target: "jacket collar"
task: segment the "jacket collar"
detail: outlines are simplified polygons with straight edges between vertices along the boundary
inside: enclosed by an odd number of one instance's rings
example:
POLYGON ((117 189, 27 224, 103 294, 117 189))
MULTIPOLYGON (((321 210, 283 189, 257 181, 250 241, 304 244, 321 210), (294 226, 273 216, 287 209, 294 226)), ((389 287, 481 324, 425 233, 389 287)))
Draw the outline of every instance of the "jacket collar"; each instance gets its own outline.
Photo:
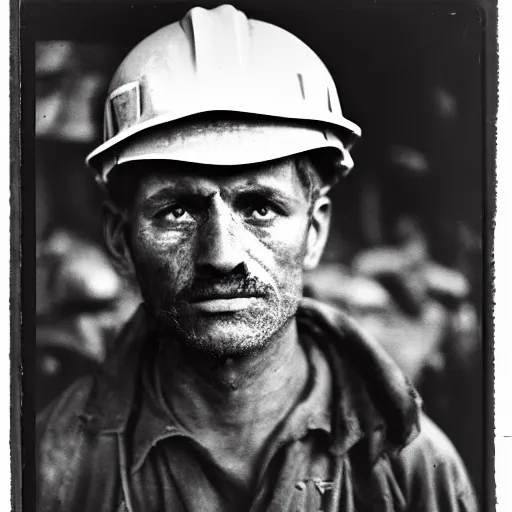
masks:
MULTIPOLYGON (((266 468, 278 448, 290 442, 301 440, 311 431, 323 431, 327 436, 331 435, 332 386, 333 380, 326 358, 317 345, 301 338, 308 363, 308 379, 300 399, 287 416, 275 429, 270 442, 265 450, 265 457, 260 462, 260 469, 266 468)), ((154 353, 143 362, 142 375, 143 383, 136 421, 131 436, 132 472, 136 472, 142 465, 152 448, 161 440, 177 436, 190 439, 200 446, 202 440, 196 437, 181 424, 165 401, 159 372, 154 370, 158 367, 158 353, 154 353)))
POLYGON ((300 331, 308 331, 325 352, 335 377, 334 402, 332 425, 334 442, 332 449, 335 454, 343 454, 362 437, 366 437, 369 441, 368 447, 370 459, 374 461, 383 453, 401 449, 418 435, 421 400, 413 386, 398 366, 378 343, 363 333, 353 320, 338 309, 309 298, 304 298, 297 316, 300 331))
MULTIPOLYGON (((372 440, 368 448, 372 460, 377 458, 381 453, 402 448, 417 435, 421 401, 413 387, 382 347, 366 337, 352 320, 339 310, 311 299, 304 299, 296 316, 300 334, 311 337, 326 354, 334 376, 333 407, 331 418, 332 452, 340 456, 364 436, 372 440)), ((83 416, 86 428, 97 433, 124 433, 140 382, 140 362, 143 344, 153 337, 142 305, 122 331, 107 359, 101 373, 97 375, 95 387, 83 416)))

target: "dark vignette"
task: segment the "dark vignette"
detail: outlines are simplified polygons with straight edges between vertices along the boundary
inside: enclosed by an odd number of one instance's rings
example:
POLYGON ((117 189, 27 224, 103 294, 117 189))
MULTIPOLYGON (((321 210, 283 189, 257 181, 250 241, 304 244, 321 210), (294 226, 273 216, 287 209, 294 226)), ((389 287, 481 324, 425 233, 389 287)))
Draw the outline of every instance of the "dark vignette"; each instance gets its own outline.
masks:
POLYGON ((21 441, 20 446, 21 468, 21 481, 18 488, 13 489, 14 506, 21 502, 22 510, 29 510, 34 507, 35 469, 35 452, 34 448, 35 428, 35 396, 34 392, 35 358, 35 237, 34 233, 35 213, 34 146, 35 132, 34 125, 35 105, 34 78, 34 47, 25 23, 27 6, 23 4, 20 14, 20 79, 15 86, 19 89, 21 108, 19 112, 21 129, 15 148, 18 152, 19 164, 18 187, 13 188, 12 198, 19 198, 18 222, 21 229, 21 243, 18 247, 19 253, 19 266, 11 268, 15 273, 21 267, 18 281, 20 289, 11 301, 14 310, 20 304, 19 324, 14 326, 18 329, 19 342, 13 348, 11 360, 21 385, 18 396, 21 423, 20 433, 21 441))
POLYGON ((11 505, 14 510, 21 510, 22 455, 21 450, 21 406, 20 399, 21 385, 20 322, 21 317, 20 298, 20 242, 21 238, 20 221, 20 202, 21 198, 20 177, 20 152, 19 145, 21 129, 20 122, 20 96, 19 92, 20 76, 20 50, 21 44, 19 35, 20 21, 20 13, 14 0, 10 0, 10 56, 9 60, 10 82, 10 162, 10 238, 10 310, 11 314, 10 327, 10 358, 11 370, 10 415, 11 479, 11 505))
POLYGON ((483 241, 482 287, 483 321, 482 332, 484 343, 482 354, 482 361, 484 385, 484 427, 483 431, 484 461, 484 510, 496 510, 496 487, 494 473, 495 450, 494 445, 495 414, 494 383, 494 319, 493 312, 495 287, 494 260, 494 236, 496 209, 496 127, 498 96, 497 89, 498 68, 497 39, 497 0, 491 2, 481 3, 480 10, 482 21, 482 84, 482 103, 484 107, 482 113, 483 137, 482 187, 483 195, 482 215, 483 241))

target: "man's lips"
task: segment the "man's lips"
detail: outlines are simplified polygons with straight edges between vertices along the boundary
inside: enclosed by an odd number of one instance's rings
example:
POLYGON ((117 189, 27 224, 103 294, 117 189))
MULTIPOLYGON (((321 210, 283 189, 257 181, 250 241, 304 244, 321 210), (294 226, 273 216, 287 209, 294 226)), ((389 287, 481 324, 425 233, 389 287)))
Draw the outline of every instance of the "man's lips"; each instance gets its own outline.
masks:
POLYGON ((224 300, 244 298, 260 298, 265 295, 261 293, 237 292, 213 292, 215 293, 196 294, 188 301, 191 303, 200 302, 214 300, 224 300))
POLYGON ((220 313, 240 311, 249 307, 257 300, 265 296, 263 293, 255 291, 227 290, 218 289, 202 293, 195 293, 193 297, 189 300, 190 307, 195 310, 210 313, 220 313))
POLYGON ((255 301, 260 300, 261 297, 249 296, 244 297, 239 295, 238 296, 229 298, 218 296, 212 298, 190 301, 190 307, 194 310, 206 313, 231 313, 243 310, 253 305, 255 301))

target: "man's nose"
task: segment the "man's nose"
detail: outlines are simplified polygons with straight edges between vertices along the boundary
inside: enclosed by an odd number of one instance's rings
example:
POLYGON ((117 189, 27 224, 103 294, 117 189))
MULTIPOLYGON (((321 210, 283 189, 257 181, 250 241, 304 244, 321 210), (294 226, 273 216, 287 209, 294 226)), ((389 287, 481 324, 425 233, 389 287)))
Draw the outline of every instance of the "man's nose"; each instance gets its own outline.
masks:
POLYGON ((232 271, 239 265, 245 262, 245 252, 243 248, 243 238, 228 206, 217 196, 213 198, 211 210, 208 217, 203 224, 199 232, 197 250, 198 250, 196 262, 198 268, 206 269, 224 273, 228 273, 232 271))

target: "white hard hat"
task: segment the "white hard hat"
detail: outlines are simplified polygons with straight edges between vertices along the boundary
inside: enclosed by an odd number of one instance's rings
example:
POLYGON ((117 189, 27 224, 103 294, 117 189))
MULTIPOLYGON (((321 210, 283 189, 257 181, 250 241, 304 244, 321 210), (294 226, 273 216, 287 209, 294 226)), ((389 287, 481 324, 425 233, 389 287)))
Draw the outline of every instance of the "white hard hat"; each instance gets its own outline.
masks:
POLYGON ((298 38, 283 29, 264 22, 250 19, 232 6, 224 5, 211 10, 195 7, 182 20, 162 28, 138 44, 122 62, 111 81, 104 112, 104 142, 87 157, 87 163, 98 170, 103 181, 107 182, 108 174, 117 164, 137 160, 167 159, 216 165, 239 165, 262 162, 320 148, 333 148, 333 164, 347 161, 348 152, 361 133, 360 128, 343 116, 335 85, 330 73, 316 54, 298 38))

